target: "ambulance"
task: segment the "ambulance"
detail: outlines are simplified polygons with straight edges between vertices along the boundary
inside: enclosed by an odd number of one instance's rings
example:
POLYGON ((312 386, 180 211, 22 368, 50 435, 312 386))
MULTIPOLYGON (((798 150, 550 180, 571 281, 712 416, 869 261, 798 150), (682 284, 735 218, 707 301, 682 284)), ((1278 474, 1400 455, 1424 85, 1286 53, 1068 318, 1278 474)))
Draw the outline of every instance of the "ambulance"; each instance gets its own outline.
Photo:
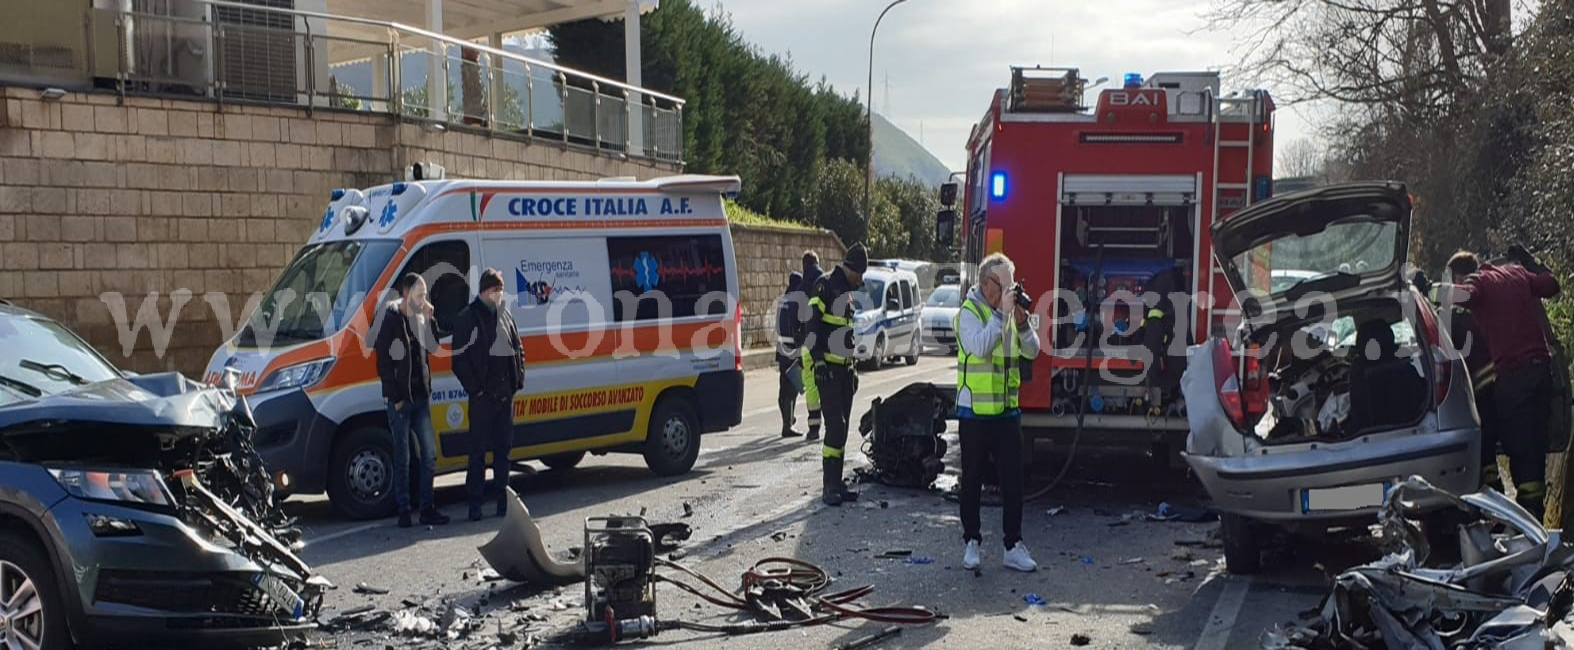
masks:
MULTIPOLYGON (((514 461, 539 460, 552 469, 571 469, 589 453, 638 452, 658 475, 685 474, 697 460, 701 434, 725 430, 741 422, 743 384, 738 270, 722 200, 740 189, 739 178, 686 175, 641 181, 625 178, 581 182, 432 180, 433 168, 416 165, 405 173, 410 180, 364 189, 335 190, 315 232, 262 298, 246 324, 212 356, 204 379, 213 382, 231 374, 255 413, 254 443, 285 494, 327 493, 336 511, 358 520, 392 514, 392 445, 372 344, 395 279, 413 271, 426 278, 439 332, 452 332, 456 316, 475 296, 481 270, 495 267, 505 275, 507 304, 518 326, 526 358, 525 387, 514 399, 514 461)), ((430 405, 440 473, 463 469, 468 446, 467 395, 451 372, 452 337, 444 336, 430 358, 433 384, 430 405)))

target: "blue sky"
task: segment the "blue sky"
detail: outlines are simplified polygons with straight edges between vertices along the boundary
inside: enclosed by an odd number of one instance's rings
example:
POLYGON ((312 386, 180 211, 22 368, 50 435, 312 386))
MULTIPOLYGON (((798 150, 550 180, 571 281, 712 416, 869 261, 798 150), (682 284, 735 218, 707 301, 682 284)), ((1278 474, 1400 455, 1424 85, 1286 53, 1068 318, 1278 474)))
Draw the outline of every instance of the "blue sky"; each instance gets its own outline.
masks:
MULTIPOLYGON (((1224 92, 1242 89, 1244 81, 1230 77, 1227 68, 1239 60, 1230 34, 1203 31, 1207 0, 910 0, 892 10, 882 23, 876 45, 874 106, 954 169, 961 170, 967 133, 987 107, 993 90, 1008 83, 1010 65, 1077 66, 1085 78, 1109 77, 1116 82, 1126 73, 1226 68, 1224 92), (889 100, 884 86, 889 75, 889 100)), ((720 5, 748 40, 766 52, 789 54, 799 69, 816 79, 823 75, 842 92, 862 91, 866 82, 869 29, 888 0, 723 0, 720 5)), ((1315 135, 1316 112, 1310 108, 1280 108, 1277 124, 1279 144, 1315 135)))

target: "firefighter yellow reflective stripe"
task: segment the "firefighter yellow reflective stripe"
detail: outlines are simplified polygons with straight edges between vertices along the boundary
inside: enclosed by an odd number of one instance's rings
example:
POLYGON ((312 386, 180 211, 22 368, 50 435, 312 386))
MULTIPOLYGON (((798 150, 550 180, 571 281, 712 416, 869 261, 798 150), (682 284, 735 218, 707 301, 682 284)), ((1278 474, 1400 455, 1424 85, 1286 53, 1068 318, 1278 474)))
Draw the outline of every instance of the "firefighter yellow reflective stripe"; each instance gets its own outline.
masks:
POLYGON ((1472 373, 1472 379, 1473 387, 1478 390, 1491 386, 1495 381, 1496 377, 1495 364, 1488 362, 1472 373))
POLYGON ((1163 310, 1156 308, 1151 308, 1147 313, 1147 319, 1161 319, 1165 316, 1163 310))
POLYGON ((814 297, 809 302, 811 306, 820 308, 821 314, 820 321, 835 326, 845 326, 851 324, 851 319, 837 316, 831 313, 829 309, 819 297, 814 297))
POLYGON ((845 450, 828 446, 824 446, 822 449, 822 458, 834 458, 838 459, 843 458, 845 450))
POLYGON ((838 365, 849 365, 852 360, 831 353, 827 353, 823 356, 826 362, 838 365))

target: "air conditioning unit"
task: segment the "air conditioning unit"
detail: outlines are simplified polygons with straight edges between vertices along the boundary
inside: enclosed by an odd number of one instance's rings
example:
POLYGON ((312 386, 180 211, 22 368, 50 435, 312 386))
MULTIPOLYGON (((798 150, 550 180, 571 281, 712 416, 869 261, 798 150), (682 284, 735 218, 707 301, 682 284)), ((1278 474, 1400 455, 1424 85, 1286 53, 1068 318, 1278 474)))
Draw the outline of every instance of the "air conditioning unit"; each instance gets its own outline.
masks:
POLYGON ((213 86, 213 42, 208 5, 192 0, 108 0, 107 4, 114 5, 122 12, 121 21, 125 46, 121 59, 124 63, 127 82, 136 90, 146 92, 209 95, 213 86))
POLYGON ((222 36, 218 41, 218 60, 217 75, 226 97, 272 102, 295 102, 298 98, 298 75, 297 58, 305 37, 296 30, 296 16, 266 9, 295 9, 295 0, 239 0, 241 4, 254 5, 258 9, 246 9, 230 6, 214 6, 213 13, 216 26, 222 36))
POLYGON ((92 0, 57 0, 50 2, 29 3, 25 10, 9 11, 0 23, 0 81, 71 88, 81 88, 90 85, 87 36, 84 27, 92 0))

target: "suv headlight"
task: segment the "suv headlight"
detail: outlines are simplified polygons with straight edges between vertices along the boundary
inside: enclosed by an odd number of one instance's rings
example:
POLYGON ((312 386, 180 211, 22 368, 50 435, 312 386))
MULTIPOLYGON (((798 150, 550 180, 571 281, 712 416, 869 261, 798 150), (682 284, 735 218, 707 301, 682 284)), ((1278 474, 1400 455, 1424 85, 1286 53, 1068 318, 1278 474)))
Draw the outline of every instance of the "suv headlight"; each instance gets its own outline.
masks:
POLYGON ((68 493, 77 498, 102 501, 116 501, 136 504, 169 507, 175 505, 172 496, 158 472, 153 470, 94 470, 70 468, 49 468, 49 472, 68 493))
POLYGON ((309 387, 321 381, 328 373, 334 363, 334 359, 330 357, 311 361, 281 368, 269 374, 259 385, 255 392, 264 392, 309 387))

